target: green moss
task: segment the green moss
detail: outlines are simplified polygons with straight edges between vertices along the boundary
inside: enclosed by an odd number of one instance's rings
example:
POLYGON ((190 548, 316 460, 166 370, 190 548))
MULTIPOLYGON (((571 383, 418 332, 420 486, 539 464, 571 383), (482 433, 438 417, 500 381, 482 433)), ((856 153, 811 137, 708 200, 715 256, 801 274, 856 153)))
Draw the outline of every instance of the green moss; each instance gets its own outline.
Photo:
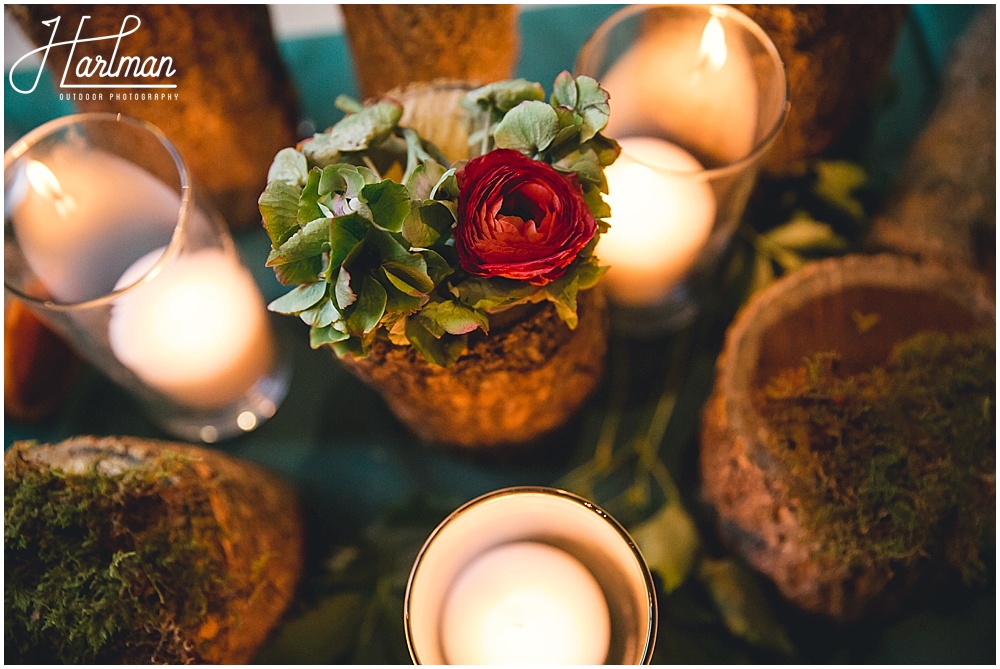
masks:
POLYGON ((838 355, 829 352, 806 359, 804 365, 776 376, 758 399, 760 409, 776 436, 768 446, 776 460, 786 469, 790 495, 800 504, 800 521, 812 536, 819 537, 825 554, 853 568, 928 558, 944 560, 957 569, 968 582, 989 574, 995 553, 995 332, 981 332, 968 335, 947 336, 939 333, 922 333, 896 347, 885 365, 854 376, 838 375, 838 355))
POLYGON ((182 458, 159 459, 152 468, 132 469, 118 475, 98 474, 95 467, 82 474, 64 474, 20 460, 7 459, 5 474, 5 656, 8 661, 28 663, 183 662, 199 659, 190 640, 212 608, 226 605, 226 586, 218 576, 226 572, 219 525, 214 519, 205 489, 183 485, 195 475, 184 470, 193 466, 182 458))

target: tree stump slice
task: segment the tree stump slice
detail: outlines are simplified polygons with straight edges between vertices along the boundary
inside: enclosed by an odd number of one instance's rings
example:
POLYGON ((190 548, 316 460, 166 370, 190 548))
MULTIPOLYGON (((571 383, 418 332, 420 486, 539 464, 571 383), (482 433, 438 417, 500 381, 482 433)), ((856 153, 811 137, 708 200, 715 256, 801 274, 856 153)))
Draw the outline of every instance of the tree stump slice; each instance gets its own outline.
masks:
MULTIPOLYGON (((268 169, 277 151, 295 143, 298 115, 296 95, 277 50, 266 5, 18 5, 9 10, 36 45, 48 44, 52 29, 41 22, 60 16, 56 41, 72 40, 83 17, 89 15, 80 37, 117 35, 127 14, 139 17, 142 26, 122 40, 118 55, 173 58, 175 90, 103 90, 103 99, 77 100, 79 111, 115 112, 143 119, 160 128, 175 145, 188 166, 198 188, 204 189, 225 220, 233 227, 244 228, 260 225, 257 200, 265 185, 268 169), (177 100, 116 99, 116 93, 148 93, 177 94, 177 100)), ((74 78, 75 69, 83 57, 109 59, 112 48, 107 40, 77 44, 68 80, 107 85, 109 80, 91 77, 74 78)), ((70 49, 63 48, 50 51, 47 62, 58 82, 69 59, 70 49)), ((163 82, 124 78, 111 81, 116 85, 163 82)))
POLYGON ((740 4, 735 6, 761 26, 774 43, 785 65, 789 88, 790 110, 783 129, 765 160, 764 171, 778 174, 787 173, 806 160, 817 156, 836 141, 868 100, 884 75, 907 9, 905 5, 755 5, 740 4))
POLYGON ((517 63, 520 44, 516 5, 382 5, 350 4, 341 6, 345 21, 345 30, 353 57, 354 67, 362 97, 378 97, 392 89, 413 83, 445 79, 467 80, 478 85, 510 78, 517 63))
POLYGON ((781 370, 800 366, 804 357, 827 351, 837 351, 844 374, 857 374, 884 363, 893 346, 921 331, 968 332, 982 328, 995 328, 995 308, 985 281, 977 275, 898 256, 852 256, 812 263, 756 294, 741 310, 727 332, 724 348, 717 362, 715 386, 703 412, 700 455, 703 499, 714 509, 722 539, 761 573, 772 579, 782 595, 804 610, 844 622, 887 612, 904 601, 925 566, 917 561, 879 564, 856 572, 832 560, 801 522, 799 502, 789 494, 786 473, 766 447, 774 432, 755 407, 754 395, 781 370), (856 314, 879 316, 875 326, 863 333, 855 322, 856 314))
POLYGON ((296 499, 290 488, 262 469, 212 450, 181 444, 126 437, 76 437, 52 446, 19 441, 4 456, 5 520, 5 647, 7 660, 34 663, 249 663, 290 602, 301 571, 303 535, 296 499), (98 648, 80 642, 85 626, 99 623, 110 627, 98 648), (76 601, 34 600, 53 590, 76 601), (82 619, 78 610, 58 615, 67 605, 88 613, 82 619), (60 590, 53 580, 68 579, 71 585, 60 590), (24 598, 40 608, 23 611, 24 598), (75 587, 72 582, 82 577, 88 580, 75 587))
POLYGON ((868 242, 870 247, 975 268, 995 282, 996 264, 996 120, 995 115, 996 7, 983 9, 957 44, 946 71, 942 94, 928 124, 915 141, 896 180, 885 209, 874 221, 868 242))

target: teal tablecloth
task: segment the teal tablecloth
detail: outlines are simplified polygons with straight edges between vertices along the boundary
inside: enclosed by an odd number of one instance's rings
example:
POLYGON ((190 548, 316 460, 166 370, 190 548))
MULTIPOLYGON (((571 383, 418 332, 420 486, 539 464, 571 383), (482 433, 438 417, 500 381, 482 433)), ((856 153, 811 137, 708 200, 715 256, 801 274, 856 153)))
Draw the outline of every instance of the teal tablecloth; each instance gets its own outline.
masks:
MULTIPOLYGON (((378 396, 338 367, 328 351, 310 351, 302 324, 286 318, 276 321, 295 362, 291 393, 273 419, 251 434, 217 445, 221 451, 265 465, 292 480, 303 499, 315 564, 335 545, 349 542, 390 506, 422 494, 453 506, 484 492, 509 485, 551 484, 591 450, 611 390, 603 387, 588 404, 577 423, 555 436, 552 453, 527 460, 485 461, 432 450, 418 443, 390 416, 378 396)), ((847 630, 810 627, 799 639, 799 659, 816 662, 989 662, 995 651, 995 601, 987 593, 972 602, 951 602, 952 608, 924 608, 895 623, 873 630, 847 630)), ((971 6, 915 6, 904 27, 892 65, 888 92, 877 110, 869 169, 874 179, 887 182, 932 106, 948 48, 975 11, 971 6)), ((43 424, 29 425, 5 419, 4 446, 22 438, 53 441, 75 434, 128 434, 161 438, 166 436, 141 415, 133 399, 87 368, 56 415, 43 424)), ((559 71, 572 68, 574 56, 588 35, 616 7, 603 5, 541 7, 521 14, 522 49, 517 75, 549 85, 559 71)), ((282 41, 279 48, 299 90, 303 120, 321 129, 340 116, 331 103, 339 93, 356 94, 349 54, 342 34, 282 41)), ((698 413, 708 391, 723 322, 693 355, 678 382, 681 392, 660 452, 689 495, 694 487, 693 460, 698 413)), ((612 350, 632 357, 611 362, 626 366, 634 402, 624 411, 624 427, 645 421, 666 374, 672 338, 640 344, 612 341, 612 350)), ((5 75, 4 145, 51 118, 73 112, 71 103, 58 100, 48 77, 31 96, 13 92, 5 75)), ((658 661, 729 661, 734 658, 774 661, 776 656, 756 653, 746 642, 710 632, 708 642, 735 646, 737 655, 687 654, 674 643, 662 638, 658 661)), ((262 231, 238 236, 241 252, 269 299, 283 292, 264 264, 268 246, 262 231)), ((401 645, 402 638, 386 640, 386 645, 401 645)), ((687 606, 675 598, 664 603, 687 606)))

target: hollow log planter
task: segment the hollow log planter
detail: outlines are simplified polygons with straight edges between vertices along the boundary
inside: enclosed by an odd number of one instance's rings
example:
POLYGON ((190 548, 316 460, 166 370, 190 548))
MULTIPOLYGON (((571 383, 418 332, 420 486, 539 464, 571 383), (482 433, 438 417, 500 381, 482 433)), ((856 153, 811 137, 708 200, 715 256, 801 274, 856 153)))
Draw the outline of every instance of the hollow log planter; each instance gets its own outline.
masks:
POLYGON ((505 325, 496 321, 488 336, 478 332, 470 336, 468 351, 448 368, 430 364, 411 346, 401 347, 382 340, 376 341, 368 357, 360 360, 349 356, 341 359, 354 374, 377 389, 395 415, 424 441, 468 449, 492 449, 527 444, 564 424, 577 411, 602 377, 607 346, 607 320, 603 294, 596 288, 580 293, 578 306, 579 322, 576 330, 570 330, 549 303, 517 310, 518 319, 505 325))
POLYGON ((301 571, 303 537, 296 500, 291 490, 265 470, 214 451, 182 444, 115 437, 77 437, 51 446, 19 441, 4 456, 5 526, 5 654, 7 661, 22 663, 248 663, 288 605, 301 571))
MULTIPOLYGON (((69 65, 68 83, 109 84, 125 87, 135 84, 176 84, 175 89, 111 90, 76 101, 79 111, 122 113, 151 122, 165 133, 187 163, 197 187, 202 188, 231 227, 246 228, 260 224, 257 199, 266 182, 267 171, 277 150, 295 143, 298 118, 297 99, 274 40, 268 10, 265 5, 190 5, 15 5, 9 11, 36 45, 48 45, 54 28, 41 22, 61 16, 55 41, 72 40, 82 25, 81 39, 119 34, 127 15, 137 16, 141 23, 135 31, 123 39, 117 56, 139 57, 143 60, 170 58, 169 68, 164 65, 158 78, 139 77, 103 78, 98 74, 84 77, 75 76, 84 58, 109 60, 114 39, 80 43, 74 48, 51 49, 47 62, 57 81, 69 65), (166 78, 167 69, 175 69, 177 74, 166 78), (162 99, 167 93, 175 99, 162 99)), ((136 28, 134 19, 124 29, 136 28)))
POLYGON ((391 5, 347 4, 341 6, 345 22, 345 31, 362 97, 375 97, 412 82, 426 82, 442 78, 462 79, 483 84, 512 77, 519 53, 519 34, 516 5, 391 5))
POLYGON ((946 71, 942 94, 928 123, 914 142, 898 176, 885 208, 874 220, 868 242, 870 248, 915 256, 977 269, 995 282, 996 268, 996 123, 995 118, 996 32, 996 7, 984 7, 957 44, 946 71))
POLYGON ((995 328, 995 308, 984 280, 973 272, 956 272, 938 265, 920 264, 904 257, 886 256, 852 256, 813 263, 762 290, 744 306, 729 329, 717 364, 715 386, 703 412, 700 453, 703 498, 714 511, 722 540, 771 580, 786 598, 804 610, 844 622, 885 613, 905 600, 929 561, 918 556, 895 560, 886 558, 862 568, 851 568, 830 557, 819 539, 805 527, 801 501, 790 493, 790 474, 767 447, 779 436, 762 416, 754 396, 780 371, 801 366, 805 357, 832 350, 839 354, 843 374, 858 374, 884 364, 894 345, 924 330, 953 333, 995 328), (870 329, 860 327, 858 318, 868 318, 870 329))

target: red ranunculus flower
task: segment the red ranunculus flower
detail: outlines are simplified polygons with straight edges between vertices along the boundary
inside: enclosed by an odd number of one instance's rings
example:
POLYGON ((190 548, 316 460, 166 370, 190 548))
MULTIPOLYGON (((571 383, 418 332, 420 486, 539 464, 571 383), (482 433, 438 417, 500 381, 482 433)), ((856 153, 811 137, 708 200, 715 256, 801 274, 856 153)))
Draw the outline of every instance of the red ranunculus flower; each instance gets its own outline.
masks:
POLYGON ((456 175, 459 188, 458 213, 455 240, 461 267, 472 275, 505 277, 543 285, 560 277, 597 232, 596 222, 583 197, 582 190, 574 175, 562 174, 546 163, 530 159, 515 150, 499 149, 470 160, 456 175))

